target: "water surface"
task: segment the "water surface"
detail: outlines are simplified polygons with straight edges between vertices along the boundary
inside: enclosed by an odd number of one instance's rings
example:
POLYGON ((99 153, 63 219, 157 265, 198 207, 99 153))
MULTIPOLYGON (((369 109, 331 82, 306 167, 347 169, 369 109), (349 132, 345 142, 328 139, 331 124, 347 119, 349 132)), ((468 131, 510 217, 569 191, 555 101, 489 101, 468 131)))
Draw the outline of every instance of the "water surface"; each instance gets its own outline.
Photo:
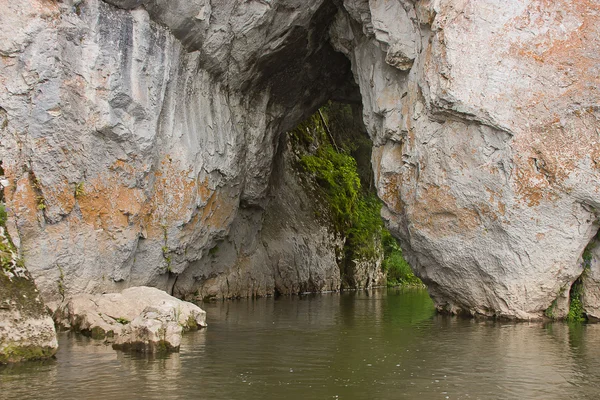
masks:
POLYGON ((600 325, 483 322, 436 315, 425 290, 383 290, 374 291, 245 300, 202 304, 208 315, 209 329, 185 335, 180 353, 158 358, 135 356, 113 351, 111 347, 78 335, 61 334, 59 338, 60 349, 55 360, 0 368, 0 399, 7 399, 309 399, 600 399, 600 325))

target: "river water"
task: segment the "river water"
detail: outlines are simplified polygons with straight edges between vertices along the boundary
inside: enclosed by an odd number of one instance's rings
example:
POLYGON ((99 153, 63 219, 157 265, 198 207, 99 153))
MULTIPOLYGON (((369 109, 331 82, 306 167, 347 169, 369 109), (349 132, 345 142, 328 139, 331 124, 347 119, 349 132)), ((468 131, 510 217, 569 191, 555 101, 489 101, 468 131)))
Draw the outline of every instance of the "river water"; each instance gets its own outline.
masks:
POLYGON ((381 289, 373 291, 242 300, 204 304, 210 326, 206 330, 185 334, 180 353, 156 358, 124 354, 80 335, 60 334, 60 349, 55 360, 0 368, 0 399, 7 399, 295 399, 600 399, 600 325, 570 325, 562 323, 507 323, 472 320, 436 315, 431 301, 424 290, 381 289))

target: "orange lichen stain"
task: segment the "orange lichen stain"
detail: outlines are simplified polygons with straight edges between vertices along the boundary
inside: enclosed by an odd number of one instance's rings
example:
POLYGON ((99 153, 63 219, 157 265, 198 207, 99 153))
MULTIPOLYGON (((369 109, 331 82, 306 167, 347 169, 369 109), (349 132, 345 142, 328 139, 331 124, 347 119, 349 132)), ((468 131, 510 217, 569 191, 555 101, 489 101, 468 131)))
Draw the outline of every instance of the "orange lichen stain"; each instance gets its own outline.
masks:
POLYGON ((432 186, 430 185, 419 189, 418 195, 411 213, 410 219, 417 229, 424 231, 435 237, 441 237, 453 235, 463 235, 472 233, 481 226, 481 220, 478 212, 472 209, 458 207, 457 200, 450 192, 450 187, 446 186, 432 186))
POLYGON ((203 209, 201 215, 201 223, 204 225, 214 227, 223 227, 227 226, 234 214, 234 211, 237 206, 237 200, 233 198, 229 198, 220 194, 219 192, 214 192, 208 199, 206 205, 203 209))
POLYGON ((38 0, 33 2, 31 12, 36 14, 43 18, 50 17, 56 17, 60 15, 60 10, 58 2, 54 0, 38 0))
POLYGON ((404 205, 400 195, 400 182, 402 178, 400 174, 390 174, 386 176, 380 184, 380 191, 381 199, 386 205, 390 210, 398 214, 402 212, 404 205))
POLYGON ((543 198, 544 196, 544 192, 548 190, 547 184, 541 180, 536 178, 533 172, 528 169, 518 167, 515 171, 515 182, 516 184, 515 189, 517 195, 530 207, 538 206, 543 198))
POLYGON ((596 160, 600 160, 600 147, 598 131, 598 109, 589 104, 600 104, 600 76, 597 71, 598 61, 597 56, 600 52, 600 2, 593 0, 539 0, 531 3, 522 15, 508 22, 505 27, 505 32, 525 31, 540 32, 527 39, 521 37, 511 45, 507 56, 526 64, 531 71, 537 71, 534 79, 536 90, 520 92, 514 96, 520 104, 514 110, 530 123, 514 140, 513 149, 519 156, 515 158, 516 164, 515 192, 520 196, 522 201, 530 206, 539 205, 542 200, 551 201, 559 196, 559 192, 567 190, 561 186, 570 175, 578 172, 581 163, 591 163, 592 168, 598 168, 596 160), (532 158, 543 161, 535 168, 531 162, 532 158))
POLYGON ((579 171, 580 163, 589 164, 591 168, 597 169, 598 165, 594 160, 600 159, 600 137, 593 128, 597 122, 596 117, 587 113, 581 116, 571 119, 568 127, 557 126, 553 118, 543 125, 532 129, 515 140, 513 144, 514 149, 518 155, 515 159, 515 191, 528 206, 537 206, 543 198, 553 201, 559 197, 558 192, 567 190, 562 186, 570 175, 579 171))
POLYGON ((205 204, 214 192, 214 191, 210 189, 208 176, 202 181, 198 181, 197 188, 197 192, 199 200, 200 198, 201 203, 205 204))
MULTIPOLYGON (((37 194, 32 186, 28 176, 26 174, 16 181, 15 189, 11 198, 8 199, 9 208, 12 209, 17 218, 21 221, 26 221, 31 225, 37 224, 38 219, 37 198, 37 194)), ((8 177, 12 176, 12 173, 7 173, 8 177)))
POLYGON ((493 220, 497 220, 499 218, 498 215, 505 216, 506 210, 506 205, 498 199, 502 196, 498 192, 486 187, 486 190, 490 195, 488 202, 490 204, 484 206, 481 209, 485 215, 485 213, 489 212, 493 220), (498 214, 492 211, 489 205, 496 204, 496 208, 498 212, 498 214))
POLYGON ((58 206, 61 210, 61 214, 69 214, 73 209, 75 205, 74 189, 74 185, 70 185, 65 179, 60 184, 56 184, 50 187, 45 187, 41 188, 43 191, 43 197, 46 204, 49 205, 58 206))
POLYGON ((487 187, 485 189, 490 195, 489 199, 489 203, 493 203, 495 200, 496 195, 497 197, 497 193, 493 190, 487 187))
POLYGON ((508 56, 514 56, 523 62, 531 58, 534 62, 532 68, 543 68, 541 75, 551 78, 542 82, 543 90, 529 93, 521 93, 520 101, 524 106, 522 110, 533 116, 557 108, 553 103, 559 100, 563 103, 580 104, 582 99, 588 103, 598 103, 598 94, 596 89, 600 84, 600 77, 597 72, 597 56, 600 52, 600 2, 588 0, 538 0, 530 4, 523 14, 506 24, 505 31, 514 33, 515 29, 544 33, 537 34, 526 40, 520 39, 512 43, 508 56), (546 99, 539 97, 540 92, 547 94, 546 99), (537 106, 545 109, 536 110, 537 106))
POLYGON ((197 194, 196 179, 190 177, 191 169, 183 169, 179 167, 179 162, 173 160, 167 155, 162 160, 159 168, 154 175, 154 194, 152 198, 151 211, 149 221, 150 225, 158 226, 169 225, 173 222, 180 221, 186 221, 191 217, 197 194))
POLYGON ((540 241, 544 239, 545 238, 545 234, 543 233, 537 233, 536 236, 536 240, 540 241))
POLYGON ((121 184, 116 176, 105 175, 90 180, 85 183, 85 194, 77 199, 84 222, 93 226, 97 229, 101 228, 110 231, 122 229, 131 225, 130 216, 137 216, 139 215, 145 201, 145 197, 143 191, 138 188, 131 188, 121 184))
POLYGON ((405 172, 401 173, 395 170, 390 171, 384 165, 392 165, 397 168, 402 165, 403 144, 397 143, 389 143, 383 146, 373 148, 372 156, 375 173, 375 177, 379 191, 380 197, 391 211, 398 213, 402 211, 404 204, 401 199, 400 192, 402 184, 410 180, 410 174, 405 172))
POLYGON ((498 212, 503 216, 505 216, 506 212, 506 205, 502 202, 498 200, 497 204, 498 212))
POLYGON ((133 177, 136 171, 135 167, 129 163, 123 160, 116 160, 113 164, 109 166, 109 170, 114 171, 121 171, 126 173, 132 176, 133 177))
POLYGON ((498 219, 498 215, 494 212, 490 206, 490 204, 484 203, 479 203, 478 208, 477 206, 478 214, 480 217, 482 215, 488 217, 489 219, 493 221, 497 221, 498 219))
POLYGON ((238 205, 238 198, 234 196, 229 196, 218 189, 211 189, 217 185, 210 181, 208 176, 202 179, 192 178, 192 170, 180 168, 178 161, 171 159, 167 154, 160 164, 160 168, 154 173, 154 195, 144 211, 145 218, 142 224, 147 230, 148 237, 164 236, 164 226, 181 225, 194 229, 199 226, 210 226, 218 229, 227 227, 238 205))

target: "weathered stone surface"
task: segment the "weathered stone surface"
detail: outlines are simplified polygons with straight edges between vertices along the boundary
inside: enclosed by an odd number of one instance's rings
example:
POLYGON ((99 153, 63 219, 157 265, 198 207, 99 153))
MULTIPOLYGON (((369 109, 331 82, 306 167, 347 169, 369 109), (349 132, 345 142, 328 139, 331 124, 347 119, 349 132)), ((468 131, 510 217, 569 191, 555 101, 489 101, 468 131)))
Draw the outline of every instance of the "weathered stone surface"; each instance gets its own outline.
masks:
MULTIPOLYGON (((119 2, 119 9, 98 0, 78 2, 55 2, 28 0, 21 2, 1 1, 0 25, 12 27, 0 32, 1 73, 0 107, 6 110, 6 123, 1 126, 0 156, 13 189, 7 196, 32 273, 45 298, 56 301, 80 293, 118 292, 129 286, 150 285, 178 294, 179 275, 210 276, 213 271, 200 269, 210 262, 209 250, 226 242, 252 243, 266 205, 279 134, 310 113, 350 77, 349 63, 326 42, 327 25, 337 9, 325 1, 243 2, 234 7, 233 2, 181 2, 145 2, 145 7, 126 11, 131 2, 119 2), (231 231, 251 223, 245 234, 231 231)), ((274 293, 276 276, 270 265, 247 264, 248 254, 238 247, 219 269, 218 276, 230 276, 228 296, 274 293)), ((285 277, 288 288, 317 287, 335 288, 338 276, 314 285, 306 281, 312 274, 304 269, 285 277)), ((203 292, 204 279, 184 287, 203 292)), ((317 247, 320 238, 308 247, 317 247)))
MULTIPOLYGON (((96 0, 57 2, 0 0, 0 24, 9 28, 0 31, 0 155, 12 188, 7 195, 30 269, 46 298, 58 299, 61 270, 66 294, 118 291, 134 285, 153 285, 178 294, 248 295, 275 292, 277 277, 272 259, 280 259, 287 278, 278 288, 335 287, 336 278, 320 267, 319 284, 310 284, 299 240, 289 236, 271 254, 262 243, 269 233, 260 231, 276 189, 271 185, 280 136, 328 98, 345 95, 350 72, 348 62, 329 42, 349 59, 354 78, 360 87, 365 123, 374 143, 373 163, 379 195, 385 201, 384 216, 441 310, 536 319, 582 274, 581 254, 598 230, 600 140, 598 136, 599 100, 600 6, 594 1, 382 0, 236 2, 232 0, 158 1, 110 1, 121 8, 96 0), (216 245, 224 251, 215 267, 209 260, 216 245)), ((323 232, 303 237, 311 242, 304 249, 318 248, 323 232)), ((598 307, 590 289, 586 308, 598 307)))
POLYGON ((48 313, 32 278, 25 268, 18 261, 18 255, 4 226, 0 226, 0 364, 48 358, 53 356, 58 348, 56 333, 52 319, 48 313))
MULTIPOLYGON (((168 343, 172 344, 176 342, 172 335, 180 335, 184 330, 197 329, 206 326, 206 313, 196 305, 175 298, 161 290, 149 287, 131 287, 120 293, 110 293, 99 295, 83 294, 75 296, 59 306, 54 314, 56 323, 63 328, 82 333, 97 339, 106 339, 115 340, 121 344, 129 343, 133 337, 139 337, 145 325, 152 334, 158 334, 158 329, 164 325, 169 334, 168 343), (182 329, 175 329, 171 324, 178 325, 182 329), (126 338, 118 338, 123 334, 126 338)), ((156 337, 149 335, 146 341, 150 343, 156 337)))
POLYGON ((582 276, 583 284, 583 297, 582 301, 586 314, 588 318, 597 322, 600 321, 600 237, 596 236, 590 243, 584 253, 586 259, 582 258, 581 263, 584 269, 582 276))
POLYGON ((371 288, 377 286, 385 286, 387 282, 386 280, 386 276, 381 267, 383 256, 381 255, 377 260, 352 260, 352 271, 349 271, 353 285, 351 287, 360 288, 371 288))
POLYGON ((141 314, 128 324, 123 327, 122 331, 113 344, 113 348, 119 350, 149 353, 166 352, 179 351, 183 329, 181 325, 178 321, 177 310, 167 306, 151 306, 146 308, 141 314))
POLYGON ((275 166, 271 181, 271 190, 265 201, 267 205, 264 211, 254 208, 240 211, 242 216, 232 227, 230 236, 209 251, 207 257, 181 274, 177 282, 176 293, 181 296, 195 292, 195 298, 229 297, 300 293, 339 290, 341 281, 336 254, 343 250, 343 241, 314 216, 322 211, 321 205, 302 184, 298 171, 293 166, 294 155, 289 140, 283 136, 275 162, 275 166), (227 266, 234 262, 237 266, 232 269, 227 266))
MULTIPOLYGON (((372 156, 380 196, 386 204, 384 215, 395 233, 402 239, 403 249, 441 310, 521 318, 538 318, 582 273, 581 254, 598 229, 599 175, 595 160, 599 157, 598 120, 599 116, 598 67, 600 7, 597 2, 563 0, 555 2, 531 0, 517 2, 485 1, 395 1, 344 1, 347 11, 339 14, 332 28, 335 46, 352 60, 353 72, 362 90, 365 121, 376 145, 372 156), (370 32, 376 16, 385 10, 388 15, 406 13, 417 35, 414 45, 418 53, 409 71, 399 71, 382 41, 413 46, 413 39, 381 23, 373 38, 370 32), (356 17, 356 8, 371 10, 371 23, 356 17)), ((563 315, 569 302, 560 302, 563 315)))

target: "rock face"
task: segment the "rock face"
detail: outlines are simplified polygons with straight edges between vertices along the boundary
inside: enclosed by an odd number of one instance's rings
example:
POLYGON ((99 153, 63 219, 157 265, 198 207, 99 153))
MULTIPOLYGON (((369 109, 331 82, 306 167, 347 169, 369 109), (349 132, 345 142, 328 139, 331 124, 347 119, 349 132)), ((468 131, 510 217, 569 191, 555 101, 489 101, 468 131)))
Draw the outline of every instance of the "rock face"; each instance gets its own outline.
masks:
POLYGON ((130 323, 125 325, 122 331, 113 344, 113 348, 119 350, 140 352, 147 353, 178 351, 180 346, 183 331, 183 327, 177 322, 176 310, 168 307, 148 307, 137 317, 130 323))
POLYGON ((131 287, 120 293, 111 293, 99 295, 83 294, 75 296, 59 306, 55 312, 55 321, 60 327, 82 333, 96 339, 107 339, 115 342, 115 347, 122 349, 154 352, 160 350, 178 350, 183 331, 206 327, 206 312, 194 304, 177 299, 158 289, 149 287, 131 287))
MULTIPOLYGON (((325 226, 314 217, 320 205, 301 184, 298 172, 292 165, 293 156, 289 141, 283 136, 276 157, 270 184, 271 190, 265 201, 267 205, 264 211, 255 208, 240 211, 238 222, 233 224, 228 238, 219 242, 208 251, 208 255, 178 276, 175 295, 200 298, 227 297, 328 291, 339 290, 341 281, 336 254, 343 248, 343 243, 325 226), (204 282, 199 288, 197 282, 204 282)), ((380 269, 378 264, 372 263, 370 269, 380 269)))
POLYGON ((56 353, 58 346, 54 324, 46 309, 33 280, 28 272, 18 261, 18 256, 4 225, 0 227, 0 364, 48 358, 56 353))
MULTIPOLYGON (((417 272, 423 278, 439 308, 451 311, 522 318, 537 318, 582 273, 581 255, 598 229, 599 184, 597 162, 600 157, 598 71, 600 7, 597 2, 527 0, 518 2, 486 1, 344 1, 347 12, 339 14, 333 27, 335 46, 352 60, 353 70, 362 90, 365 122, 374 138, 373 162, 381 198, 386 202, 385 215, 417 272), (409 71, 402 64, 416 54, 409 71), (409 27, 398 31, 389 21, 409 27), (415 50, 398 53, 397 49, 410 47, 415 50)), ((588 296, 587 308, 597 307, 597 301, 588 296)))
POLYGON ((7 197, 19 229, 21 244, 40 289, 48 299, 60 300, 59 276, 67 276, 62 287, 67 297, 79 293, 117 292, 131 286, 150 285, 180 294, 206 293, 229 297, 337 288, 339 279, 330 265, 307 271, 308 260, 314 260, 323 240, 320 228, 301 239, 298 248, 281 258, 273 247, 273 262, 264 262, 267 256, 258 236, 269 200, 269 185, 280 134, 314 111, 315 107, 333 95, 346 96, 343 86, 351 76, 348 61, 328 44, 325 33, 337 9, 324 1, 268 3, 248 2, 235 6, 224 1, 211 9, 210 2, 145 3, 145 9, 125 10, 138 2, 115 2, 121 9, 98 0, 79 2, 53 2, 33 0, 17 3, 5 1, 1 24, 15 28, 0 33, 2 90, 0 96, 3 117, 0 156, 11 184, 7 197), (293 255, 303 249, 315 254, 293 255))
MULTIPOLYGON (((598 136, 599 101, 600 5, 591 1, 409 0, 282 0, 266 2, 118 0, 2 1, 0 44, 0 156, 11 186, 6 194, 28 266, 46 298, 59 299, 61 274, 67 277, 62 287, 67 295, 121 290, 134 285, 152 285, 180 295, 241 296, 337 287, 339 276, 323 261, 315 271, 306 260, 319 258, 326 233, 307 222, 295 237, 294 188, 279 166, 281 136, 328 98, 362 101, 365 123, 374 143, 372 162, 379 194, 386 204, 383 214, 440 309, 505 317, 538 318, 583 272, 582 254, 598 230, 600 140, 598 136), (279 211, 285 222, 273 220, 279 211)), ((592 311, 600 306, 591 288, 584 307, 592 311)), ((569 303, 561 300, 557 314, 565 314, 569 303)), ((593 262, 589 276, 597 276, 593 262)))

